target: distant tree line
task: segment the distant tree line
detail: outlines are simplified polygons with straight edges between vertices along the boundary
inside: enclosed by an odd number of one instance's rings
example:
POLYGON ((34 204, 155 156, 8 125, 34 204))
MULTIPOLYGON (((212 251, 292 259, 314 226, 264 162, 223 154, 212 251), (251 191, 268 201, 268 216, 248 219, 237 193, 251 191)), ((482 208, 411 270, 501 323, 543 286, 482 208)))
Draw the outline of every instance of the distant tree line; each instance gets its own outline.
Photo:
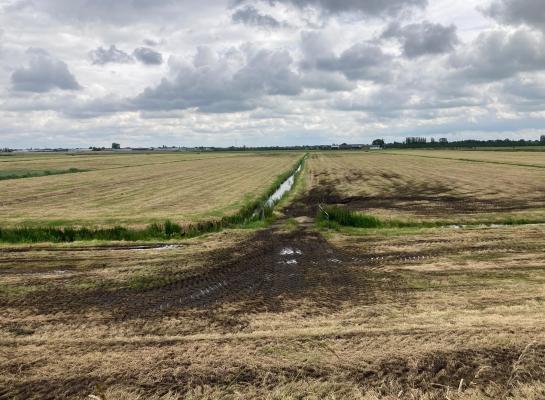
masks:
POLYGON ((473 139, 454 141, 449 142, 446 138, 441 138, 437 141, 433 138, 428 141, 428 139, 424 137, 407 137, 404 142, 384 143, 383 148, 465 148, 488 147, 510 147, 533 146, 545 146, 545 135, 542 135, 539 140, 527 140, 523 139, 517 140, 506 139, 478 140, 473 139))
MULTIPOLYGON (((463 140, 450 142, 445 138, 438 138, 440 139, 421 137, 408 137, 402 142, 386 143, 384 139, 380 138, 372 140, 372 146, 379 146, 383 148, 467 148, 490 147, 510 147, 533 146, 545 146, 545 135, 541 135, 539 140, 527 140, 523 139, 517 140, 505 139, 483 140, 463 140)), ((164 145, 158 148, 151 147, 135 148, 128 148, 129 150, 140 151, 168 150, 173 151, 195 151, 199 152, 222 151, 264 151, 287 150, 301 151, 318 150, 359 150, 368 149, 370 145, 341 143, 343 144, 323 145, 304 145, 282 146, 270 146, 254 147, 250 146, 210 147, 201 146, 193 147, 177 147, 173 146, 169 147, 164 145)), ((111 144, 111 148, 90 146, 88 150, 97 151, 106 151, 111 149, 116 150, 121 149, 121 145, 115 142, 111 144)), ((69 149, 42 149, 39 151, 50 151, 63 152, 69 149)), ((0 148, 0 152, 12 152, 15 150, 8 148, 0 148)))

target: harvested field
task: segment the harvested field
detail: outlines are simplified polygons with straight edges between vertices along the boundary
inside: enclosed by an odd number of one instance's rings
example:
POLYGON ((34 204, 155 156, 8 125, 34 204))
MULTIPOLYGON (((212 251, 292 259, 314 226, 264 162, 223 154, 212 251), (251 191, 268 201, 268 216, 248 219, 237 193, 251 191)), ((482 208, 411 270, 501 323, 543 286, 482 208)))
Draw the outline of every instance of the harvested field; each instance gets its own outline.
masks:
POLYGON ((478 230, 435 229, 397 237, 376 233, 364 237, 331 233, 327 242, 319 234, 300 228, 286 233, 280 227, 256 232, 230 231, 184 242, 180 247, 137 249, 114 247, 43 246, 39 247, 4 247, 1 281, 1 366, 5 373, 0 380, 5 398, 56 398, 106 394, 104 398, 132 398, 176 394, 190 398, 298 398, 309 391, 339 398, 417 398, 443 398, 450 389, 458 398, 475 399, 511 394, 514 399, 521 390, 543 393, 545 342, 542 312, 545 300, 545 259, 542 249, 545 244, 545 228, 536 226, 478 230))
POLYGON ((190 161, 201 160, 211 158, 213 159, 227 157, 240 156, 240 153, 210 153, 186 152, 172 153, 168 152, 162 153, 122 153, 100 152, 84 152, 80 153, 17 153, 8 157, 0 158, 0 172, 13 170, 17 171, 34 170, 63 170, 71 168, 99 170, 161 164, 166 164, 184 161, 190 161))
MULTIPOLYGON (((442 221, 455 223, 500 222, 510 219, 527 219, 545 223, 545 169, 510 165, 464 161, 450 159, 415 156, 410 152, 397 154, 386 153, 331 153, 312 156, 309 162, 310 173, 308 198, 302 203, 341 204, 353 210, 362 211, 384 218, 417 221, 442 221)), ((462 152, 449 152, 452 158, 461 157, 462 152)), ((310 214, 315 215, 316 209, 311 209, 310 214)))
MULTIPOLYGON (((311 223, 319 200, 351 207, 355 190, 380 200, 398 188, 413 188, 409 195, 425 197, 432 204, 440 173, 418 176, 431 164, 444 175, 445 190, 470 196, 471 185, 460 176, 458 161, 415 157, 413 170, 402 161, 413 157, 383 154, 321 153, 311 155, 293 193, 281 203, 275 224, 261 229, 228 230, 182 241, 5 245, 0 246, 0 366, 0 398, 15 399, 119 399, 302 399, 425 400, 540 399, 545 398, 545 252, 545 225, 445 227, 438 228, 318 229, 311 223)), ((510 186, 503 189, 470 168, 477 186, 500 197, 510 195, 521 204, 530 204, 536 169, 501 165, 513 180, 520 173, 518 197, 510 186)), ((449 211, 451 219, 480 218, 480 213, 449 211)), ((394 201, 374 211, 399 213, 394 201)), ((434 218, 432 213, 423 213, 417 218, 434 218)), ((513 211, 494 210, 500 217, 513 211)))
POLYGON ((24 166, 30 170, 77 168, 92 171, 2 181, 3 189, 0 194, 0 211, 3 227, 23 224, 32 226, 53 225, 141 225, 169 218, 176 222, 185 222, 223 216, 237 211, 243 204, 256 198, 270 186, 277 176, 290 169, 301 155, 300 153, 266 154, 227 153, 218 155, 176 153, 178 154, 132 155, 123 154, 105 155, 10 157, 0 166, 12 171, 24 166))
POLYGON ((509 164, 517 166, 531 166, 539 168, 545 168, 545 150, 541 148, 541 151, 510 151, 504 150, 472 151, 426 150, 414 150, 392 151, 390 152, 398 154, 416 155, 426 157, 440 158, 490 163, 509 164))

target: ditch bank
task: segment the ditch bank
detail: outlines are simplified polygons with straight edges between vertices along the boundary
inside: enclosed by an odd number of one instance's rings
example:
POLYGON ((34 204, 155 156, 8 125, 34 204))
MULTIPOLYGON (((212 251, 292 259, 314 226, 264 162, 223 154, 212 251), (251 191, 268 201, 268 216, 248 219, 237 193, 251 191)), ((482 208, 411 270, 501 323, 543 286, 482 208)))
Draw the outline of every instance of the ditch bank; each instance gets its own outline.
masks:
POLYGON ((502 221, 477 221, 473 223, 457 224, 447 221, 416 221, 384 220, 369 214, 351 210, 347 208, 343 207, 329 205, 323 206, 320 203, 318 206, 317 221, 320 226, 334 229, 340 227, 365 228, 371 229, 386 228, 450 228, 454 229, 469 228, 498 228, 517 225, 543 225, 545 221, 541 219, 509 218, 502 221))

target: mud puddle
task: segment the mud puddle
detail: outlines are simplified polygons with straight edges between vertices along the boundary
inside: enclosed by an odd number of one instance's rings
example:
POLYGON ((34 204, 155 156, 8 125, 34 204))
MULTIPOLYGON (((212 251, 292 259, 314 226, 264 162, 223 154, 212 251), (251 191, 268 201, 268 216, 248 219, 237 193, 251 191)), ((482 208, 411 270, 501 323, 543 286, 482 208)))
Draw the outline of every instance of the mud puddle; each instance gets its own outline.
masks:
POLYGON ((182 245, 164 244, 164 245, 144 246, 136 246, 128 248, 126 249, 129 250, 137 251, 150 250, 166 250, 182 248, 184 246, 182 245))
POLYGON ((494 223, 490 224, 455 224, 446 226, 447 228, 454 229, 481 229, 485 228, 494 229, 511 227, 523 225, 526 226, 545 226, 545 223, 539 223, 517 224, 497 224, 494 223))
POLYGON ((299 249, 290 247, 286 247, 282 249, 279 254, 282 256, 287 255, 295 255, 293 254, 301 255, 302 253, 303 252, 299 249))

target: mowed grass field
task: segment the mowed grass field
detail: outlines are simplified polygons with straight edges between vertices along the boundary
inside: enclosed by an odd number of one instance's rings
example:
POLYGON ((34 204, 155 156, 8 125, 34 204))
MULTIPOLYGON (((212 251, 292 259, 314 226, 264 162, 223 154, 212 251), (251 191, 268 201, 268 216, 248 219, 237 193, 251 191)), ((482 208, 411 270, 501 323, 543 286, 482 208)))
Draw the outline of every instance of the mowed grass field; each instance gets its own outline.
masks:
POLYGON ((163 154, 85 154, 79 155, 55 154, 12 156, 0 159, 0 174, 46 171, 64 171, 74 168, 85 171, 55 175, 3 180, 0 195, 0 213, 3 227, 22 225, 32 226, 55 225, 105 226, 112 225, 135 226, 168 219, 181 223, 218 217, 234 213, 245 203, 260 196, 273 182, 277 176, 291 168, 302 153, 201 153, 167 153, 163 154))
POLYGON ((456 223, 496 222, 501 223, 513 219, 524 219, 545 222, 545 168, 541 168, 543 153, 474 152, 457 151, 400 152, 367 153, 326 153, 312 156, 309 162, 310 175, 309 179, 312 201, 327 204, 339 204, 352 210, 361 211, 383 218, 410 221, 442 221, 456 223), (478 162, 463 160, 470 157, 475 158, 478 162), (519 164, 534 164, 540 167, 524 166, 519 164), (505 164, 500 163, 502 159, 507 160, 505 164))
POLYGON ((480 221, 524 214, 537 220, 542 214, 541 194, 543 169, 382 153, 329 152, 311 154, 292 194, 282 202, 274 224, 256 229, 228 229, 194 238, 157 243, 105 242, 2 244, 0 254, 0 398, 30 399, 173 400, 327 399, 372 400, 542 400, 545 396, 545 224, 495 225, 463 225, 464 221, 480 221), (328 229, 311 223, 318 203, 346 207, 386 218, 404 218, 418 221, 447 220, 444 226, 430 228, 426 226, 328 229))
POLYGON ((405 150, 401 151, 389 150, 387 152, 399 154, 416 155, 425 157, 450 159, 480 162, 485 162, 503 164, 509 164, 521 166, 529 166, 545 168, 545 148, 540 150, 530 148, 530 151, 486 150, 482 151, 468 150, 405 150))

